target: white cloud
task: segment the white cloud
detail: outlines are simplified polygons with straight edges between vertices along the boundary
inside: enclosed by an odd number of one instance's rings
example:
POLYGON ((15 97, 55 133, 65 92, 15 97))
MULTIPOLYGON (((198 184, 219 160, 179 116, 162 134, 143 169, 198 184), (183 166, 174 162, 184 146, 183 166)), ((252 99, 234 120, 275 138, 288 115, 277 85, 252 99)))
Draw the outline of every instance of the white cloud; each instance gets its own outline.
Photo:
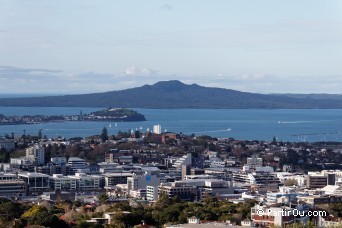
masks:
POLYGON ((136 67, 134 66, 129 66, 131 67, 127 67, 125 70, 125 74, 128 75, 136 75, 138 71, 136 67))
POLYGON ((173 9, 173 7, 172 6, 168 4, 163 4, 165 5, 160 6, 160 9, 166 11, 172 11, 173 9))
POLYGON ((128 76, 151 76, 156 74, 158 72, 149 68, 143 67, 145 68, 139 68, 135 66, 130 66, 125 69, 125 74, 128 76))

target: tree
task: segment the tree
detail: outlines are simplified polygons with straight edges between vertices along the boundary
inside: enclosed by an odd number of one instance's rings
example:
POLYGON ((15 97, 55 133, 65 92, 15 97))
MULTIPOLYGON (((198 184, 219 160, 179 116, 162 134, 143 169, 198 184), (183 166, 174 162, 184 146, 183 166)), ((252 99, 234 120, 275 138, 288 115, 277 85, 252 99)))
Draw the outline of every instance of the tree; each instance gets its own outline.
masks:
POLYGON ((15 203, 11 201, 7 201, 7 199, 2 199, 2 203, 0 203, 0 220, 3 221, 10 221, 15 218, 20 218, 20 217, 24 212, 26 208, 25 205, 19 203, 15 203))
POLYGON ((108 197, 106 194, 100 194, 98 197, 98 199, 100 203, 100 204, 104 204, 106 201, 107 203, 108 197))
POLYGON ((100 136, 102 142, 103 142, 107 141, 109 137, 108 136, 108 131, 106 127, 105 126, 102 130, 102 132, 100 136))

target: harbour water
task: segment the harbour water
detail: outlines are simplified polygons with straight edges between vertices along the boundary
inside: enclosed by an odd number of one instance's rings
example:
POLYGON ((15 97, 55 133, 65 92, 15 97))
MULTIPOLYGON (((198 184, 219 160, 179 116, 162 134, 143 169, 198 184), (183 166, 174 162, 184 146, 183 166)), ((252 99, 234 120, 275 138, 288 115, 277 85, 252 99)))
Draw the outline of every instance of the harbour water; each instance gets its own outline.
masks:
MULTIPOLYGON (((100 134, 104 126, 108 129, 109 134, 114 134, 119 131, 127 131, 130 129, 140 129, 144 131, 156 124, 160 124, 163 131, 172 131, 170 132, 200 135, 209 135, 215 137, 222 137, 226 138, 231 137, 244 140, 265 140, 270 141, 276 136, 277 140, 288 141, 342 141, 341 131, 342 125, 342 110, 338 109, 317 109, 313 110, 303 109, 298 110, 290 109, 212 109, 133 109, 145 115, 147 121, 141 122, 67 122, 49 123, 30 125, 12 125, 0 126, 0 135, 11 134, 12 131, 17 136, 22 135, 24 131, 28 134, 33 135, 37 135, 39 130, 43 129, 43 134, 50 138, 58 136, 69 138, 78 136, 83 137, 100 134)), ((0 114, 9 115, 66 115, 79 114, 80 112, 87 113, 98 110, 99 108, 40 107, 0 107, 0 114)))

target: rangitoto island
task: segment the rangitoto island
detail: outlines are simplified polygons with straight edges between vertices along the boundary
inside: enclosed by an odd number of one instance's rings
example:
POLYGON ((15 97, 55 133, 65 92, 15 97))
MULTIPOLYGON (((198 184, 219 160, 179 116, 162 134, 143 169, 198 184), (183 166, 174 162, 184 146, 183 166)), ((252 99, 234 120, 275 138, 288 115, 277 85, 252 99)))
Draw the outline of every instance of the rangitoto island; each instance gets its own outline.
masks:
POLYGON ((10 125, 31 124, 38 124, 51 122, 74 121, 107 121, 122 122, 147 121, 144 115, 133 110, 124 108, 107 108, 87 114, 83 114, 82 111, 77 115, 54 115, 50 116, 38 115, 9 116, 6 116, 0 113, 0 125, 10 125))

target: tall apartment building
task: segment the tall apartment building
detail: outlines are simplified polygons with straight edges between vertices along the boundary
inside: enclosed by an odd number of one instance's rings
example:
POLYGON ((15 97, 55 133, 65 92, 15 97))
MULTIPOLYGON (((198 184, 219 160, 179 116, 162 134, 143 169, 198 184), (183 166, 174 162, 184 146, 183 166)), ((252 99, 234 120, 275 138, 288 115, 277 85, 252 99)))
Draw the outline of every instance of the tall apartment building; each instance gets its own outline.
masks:
POLYGON ((35 161, 36 165, 41 165, 45 163, 45 150, 43 146, 36 144, 35 145, 26 149, 26 158, 30 159, 35 161))
POLYGON ((157 124, 159 125, 154 125, 153 128, 153 133, 157 134, 161 134, 161 125, 157 124))

